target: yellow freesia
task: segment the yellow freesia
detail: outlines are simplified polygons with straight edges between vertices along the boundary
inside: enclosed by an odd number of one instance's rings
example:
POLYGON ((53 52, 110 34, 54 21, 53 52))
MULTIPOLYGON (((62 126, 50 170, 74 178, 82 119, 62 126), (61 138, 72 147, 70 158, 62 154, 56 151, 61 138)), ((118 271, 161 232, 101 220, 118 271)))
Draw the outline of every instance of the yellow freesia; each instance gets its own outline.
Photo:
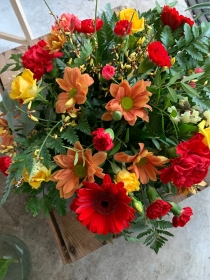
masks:
POLYGON ((28 173, 26 169, 24 170, 23 175, 23 180, 24 182, 28 182, 31 187, 35 189, 38 189, 43 181, 48 182, 50 178, 51 172, 51 170, 49 170, 43 165, 39 162, 37 162, 35 166, 31 176, 28 173))
POLYGON ((135 191, 138 191, 140 188, 140 182, 139 182, 135 173, 131 173, 124 169, 120 171, 116 174, 115 183, 122 182, 124 183, 124 188, 126 189, 127 193, 135 191))
POLYGON ((144 30, 144 18, 143 16, 140 20, 138 14, 136 10, 132 8, 127 8, 125 9, 124 9, 119 12, 120 20, 129 20, 127 21, 132 22, 132 33, 135 33, 144 30))
POLYGON ((16 77, 13 81, 11 87, 12 87, 12 91, 9 94, 10 98, 14 100, 18 100, 22 103, 24 104, 28 103, 35 98, 38 88, 36 84, 36 79, 33 79, 33 75, 34 75, 29 69, 25 69, 22 74, 22 75, 16 77))
POLYGON ((203 143, 210 149, 210 127, 206 128, 204 128, 206 123, 206 121, 204 120, 202 121, 198 124, 199 132, 200 133, 204 135, 203 143))

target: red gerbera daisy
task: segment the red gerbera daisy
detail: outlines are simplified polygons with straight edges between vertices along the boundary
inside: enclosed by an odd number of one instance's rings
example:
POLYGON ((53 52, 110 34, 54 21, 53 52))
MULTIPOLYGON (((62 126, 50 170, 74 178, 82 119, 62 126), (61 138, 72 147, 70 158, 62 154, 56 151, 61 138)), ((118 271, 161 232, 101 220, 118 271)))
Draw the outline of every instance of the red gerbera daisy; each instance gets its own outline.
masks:
POLYGON ((132 199, 126 195, 126 189, 124 189, 124 184, 121 182, 114 184, 111 180, 110 176, 106 174, 103 179, 103 183, 100 187, 97 183, 91 183, 84 181, 83 184, 86 188, 82 188, 77 191, 78 197, 74 199, 71 206, 71 210, 76 211, 74 212, 78 215, 77 219, 92 232, 105 235, 109 233, 118 234, 125 228, 129 228, 129 224, 133 219, 135 210, 128 205, 132 199))

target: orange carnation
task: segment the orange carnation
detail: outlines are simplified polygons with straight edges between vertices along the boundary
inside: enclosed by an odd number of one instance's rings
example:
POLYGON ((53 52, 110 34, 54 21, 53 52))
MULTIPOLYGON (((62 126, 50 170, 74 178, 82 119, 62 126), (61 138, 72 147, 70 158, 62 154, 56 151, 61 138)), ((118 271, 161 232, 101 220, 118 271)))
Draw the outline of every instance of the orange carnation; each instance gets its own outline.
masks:
POLYGON ((152 181, 156 181, 157 179, 156 175, 161 173, 157 170, 156 166, 161 166, 168 162, 168 158, 161 156, 156 156, 151 152, 150 152, 146 149, 144 149, 144 145, 143 143, 139 143, 140 150, 139 153, 133 156, 127 155, 127 154, 123 152, 117 153, 114 157, 114 159, 120 162, 124 162, 127 163, 132 162, 132 163, 127 169, 132 171, 133 173, 134 171, 142 184, 148 184, 150 178, 152 181))
POLYGON ((145 88, 150 85, 152 82, 141 80, 139 81, 131 87, 130 86, 127 80, 123 80, 119 85, 112 83, 110 87, 110 93, 115 98, 108 102, 105 107, 108 112, 104 113, 102 116, 102 120, 109 121, 113 119, 113 113, 117 111, 121 112, 126 121, 132 126, 135 125, 138 116, 145 121, 149 122, 148 112, 143 108, 153 109, 147 103, 149 100, 149 96, 153 95, 145 88))

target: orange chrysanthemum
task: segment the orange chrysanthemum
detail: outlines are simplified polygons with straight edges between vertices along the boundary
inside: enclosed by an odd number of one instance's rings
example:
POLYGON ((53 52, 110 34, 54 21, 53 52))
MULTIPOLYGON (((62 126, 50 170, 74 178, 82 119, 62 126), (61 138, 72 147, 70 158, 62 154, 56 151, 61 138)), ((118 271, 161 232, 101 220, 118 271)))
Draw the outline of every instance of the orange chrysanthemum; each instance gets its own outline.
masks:
POLYGON ((102 120, 109 121, 113 119, 112 114, 117 111, 121 112, 123 116, 128 123, 133 126, 138 118, 139 117, 148 122, 149 118, 147 112, 144 108, 153 109, 147 103, 149 100, 149 96, 153 95, 145 88, 150 85, 150 82, 142 80, 139 81, 131 87, 130 86, 127 80, 123 80, 119 85, 112 83, 110 87, 110 93, 115 98, 108 102, 105 107, 108 112, 104 113, 102 116, 102 120))
POLYGON ((93 84, 94 80, 87 74, 81 74, 81 73, 78 67, 74 68, 66 67, 64 72, 64 76, 62 80, 61 78, 56 79, 56 81, 59 85, 65 92, 60 93, 58 97, 58 101, 56 103, 56 112, 59 113, 63 113, 70 108, 74 107, 76 103, 80 104, 84 104, 86 100, 86 96, 88 92, 88 87, 93 84))
POLYGON ((99 167, 106 159, 107 155, 105 152, 99 152, 93 155, 92 154, 92 150, 88 149, 84 150, 80 143, 76 142, 74 145, 74 150, 68 150, 66 155, 58 155, 54 157, 54 161, 63 169, 57 171, 51 175, 51 180, 57 182, 56 188, 60 191, 60 196, 65 198, 69 198, 74 194, 75 190, 79 189, 82 185, 82 181, 84 180, 88 182, 94 182, 94 175, 100 178, 104 177, 103 169, 99 167), (76 152, 78 155, 78 160, 76 164, 74 164, 75 160, 76 152))
POLYGON ((157 169, 156 166, 161 166, 168 162, 168 158, 161 156, 156 156, 151 152, 147 151, 149 150, 144 149, 144 145, 143 143, 139 143, 140 149, 139 153, 133 156, 127 155, 127 154, 123 152, 117 153, 114 157, 114 159, 120 162, 124 162, 127 163, 132 162, 132 163, 127 169, 132 171, 133 173, 134 171, 142 184, 147 184, 150 178, 152 181, 156 181, 157 179, 156 175, 160 173, 157 169))
POLYGON ((47 45, 44 48, 44 50, 46 50, 50 51, 49 54, 52 54, 56 52, 59 52, 62 48, 66 41, 66 38, 64 34, 58 30, 51 30, 51 32, 49 36, 48 34, 46 41, 47 45))

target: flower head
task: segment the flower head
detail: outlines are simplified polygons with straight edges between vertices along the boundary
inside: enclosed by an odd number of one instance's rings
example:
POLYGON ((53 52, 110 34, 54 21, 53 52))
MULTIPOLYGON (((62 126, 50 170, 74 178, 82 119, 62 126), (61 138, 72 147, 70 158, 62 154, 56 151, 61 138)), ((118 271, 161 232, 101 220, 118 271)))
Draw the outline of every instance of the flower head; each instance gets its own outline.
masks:
POLYGON ((109 233, 118 234, 125 228, 129 228, 129 224, 133 219, 135 210, 127 204, 131 203, 131 199, 126 195, 126 191, 123 187, 123 181, 116 184, 112 183, 110 176, 106 174, 104 177, 103 182, 101 186, 95 183, 83 182, 84 187, 77 191, 78 197, 73 200, 71 208, 78 215, 77 219, 92 232, 105 235, 109 233))
POLYGON ((189 141, 181 142, 176 148, 176 152, 179 156, 174 159, 170 159, 170 166, 165 168, 161 170, 160 178, 162 182, 166 184, 171 181, 177 188, 184 187, 188 188, 194 185, 199 183, 206 177, 210 163, 210 151, 208 147, 203 143, 204 135, 198 133, 188 140, 189 141))
POLYGON ((73 32, 75 30, 80 30, 81 28, 81 21, 73 14, 67 13, 63 13, 60 17, 58 21, 55 22, 53 27, 51 28, 54 30, 60 30, 60 29, 65 32, 73 32))
POLYGON ((7 171, 10 166, 12 162, 12 158, 8 156, 0 156, 0 170, 5 176, 9 176, 8 175, 7 171))
POLYGON ((172 219, 172 223, 174 227, 184 227, 190 219, 193 214, 193 212, 191 208, 189 207, 184 207, 180 212, 180 214, 179 215, 175 215, 172 219))
POLYGON ((114 67, 110 65, 105 65, 102 69, 102 75, 106 80, 110 80, 115 74, 115 67, 114 67))
POLYGON ((0 136, 3 137, 9 134, 10 133, 9 130, 8 121, 5 119, 0 117, 0 136))
POLYGON ((12 83, 12 90, 9 94, 9 95, 11 99, 19 101, 19 102, 24 104, 28 103, 36 97, 36 94, 38 90, 36 83, 36 79, 33 78, 34 74, 28 69, 24 69, 23 73, 15 78, 12 83))
POLYGON ((144 121, 148 121, 149 119, 147 112, 144 108, 152 109, 147 103, 149 100, 149 96, 153 95, 145 88, 151 84, 149 82, 142 80, 139 81, 131 87, 130 86, 127 80, 123 80, 119 85, 112 83, 110 87, 110 94, 115 98, 108 102, 105 107, 108 112, 104 113, 102 117, 102 120, 108 121, 113 119, 113 113, 117 111, 121 112, 123 116, 128 123, 133 126, 135 123, 138 117, 142 118, 144 121))
POLYGON ((99 151, 106 151, 110 150, 114 146, 112 137, 111 136, 109 132, 108 132, 103 128, 98 128, 97 130, 92 132, 93 137, 94 137, 93 141, 95 149, 99 151))
POLYGON ((123 20, 127 20, 127 21, 132 23, 132 33, 140 32, 140 31, 144 30, 144 17, 143 17, 139 19, 138 14, 136 10, 131 8, 127 8, 125 9, 124 9, 119 12, 119 16, 121 21, 123 20))
POLYGON ((121 20, 117 22, 116 23, 114 29, 114 31, 115 35, 124 37, 125 36, 130 34, 132 30, 132 23, 127 20, 121 20))
POLYGON ((149 181, 149 179, 156 181, 157 179, 156 175, 161 173, 157 170, 156 166, 157 167, 160 167, 164 165, 169 160, 165 157, 161 156, 156 156, 151 152, 150 152, 146 149, 144 149, 144 145, 143 143, 139 143, 140 150, 139 153, 133 156, 127 155, 126 153, 122 152, 115 154, 114 159, 120 162, 131 163, 132 161, 132 164, 126 169, 130 170, 136 174, 142 184, 147 184, 149 181))
POLYGON ((49 51, 50 54, 52 54, 60 51, 66 42, 66 38, 64 34, 59 30, 51 30, 51 33, 47 36, 46 43, 46 47, 45 45, 44 49, 49 51))
POLYGON ((88 149, 84 150, 80 143, 77 141, 74 145, 74 149, 69 149, 66 155, 57 155, 53 158, 57 165, 63 168, 53 173, 50 180, 57 182, 56 188, 60 191, 60 197, 68 198, 72 196, 76 190, 82 186, 82 181, 86 180, 89 182, 94 182, 94 175, 100 178, 104 178, 104 174, 102 173, 103 169, 99 167, 106 159, 107 155, 105 152, 98 152, 92 156, 92 150, 88 149), (78 159, 75 165, 75 158, 77 154, 78 159))
POLYGON ((96 22, 92 19, 86 19, 81 21, 81 29, 76 31, 86 34, 92 34, 96 31, 98 31, 102 28, 103 24, 103 20, 101 18, 97 18, 96 21, 96 22))
POLYGON ((160 41, 154 41, 148 45, 148 53, 149 59, 159 66, 163 67, 165 66, 170 67, 171 65, 171 60, 169 56, 167 51, 164 46, 160 41))
POLYGON ((59 113, 63 113, 68 109, 74 107, 75 104, 81 104, 85 103, 86 99, 86 96, 88 92, 88 87, 93 84, 94 80, 87 74, 81 74, 80 70, 76 67, 74 68, 66 67, 64 71, 64 75, 63 79, 59 78, 56 79, 56 82, 59 84, 60 88, 64 90, 65 92, 60 93, 58 97, 58 101, 56 103, 56 112, 59 113))
POLYGON ((129 192, 138 191, 140 188, 140 182, 139 182, 135 173, 131 173, 129 172, 125 169, 122 170, 121 170, 116 174, 115 181, 116 183, 121 182, 125 183, 124 184, 124 188, 126 189, 127 195, 129 192))
POLYGON ((55 52, 52 54, 49 53, 49 51, 43 49, 46 45, 46 43, 43 39, 36 44, 29 48, 29 50, 25 52, 23 56, 21 57, 24 67, 28 69, 34 73, 34 78, 38 81, 40 80, 43 75, 47 72, 49 72, 54 69, 53 63, 53 59, 61 57, 64 54, 60 52, 55 52))
POLYGON ((146 211, 146 215, 148 218, 153 220, 154 219, 160 218, 168 213, 172 207, 168 202, 161 199, 158 199, 156 200, 150 204, 146 211))

